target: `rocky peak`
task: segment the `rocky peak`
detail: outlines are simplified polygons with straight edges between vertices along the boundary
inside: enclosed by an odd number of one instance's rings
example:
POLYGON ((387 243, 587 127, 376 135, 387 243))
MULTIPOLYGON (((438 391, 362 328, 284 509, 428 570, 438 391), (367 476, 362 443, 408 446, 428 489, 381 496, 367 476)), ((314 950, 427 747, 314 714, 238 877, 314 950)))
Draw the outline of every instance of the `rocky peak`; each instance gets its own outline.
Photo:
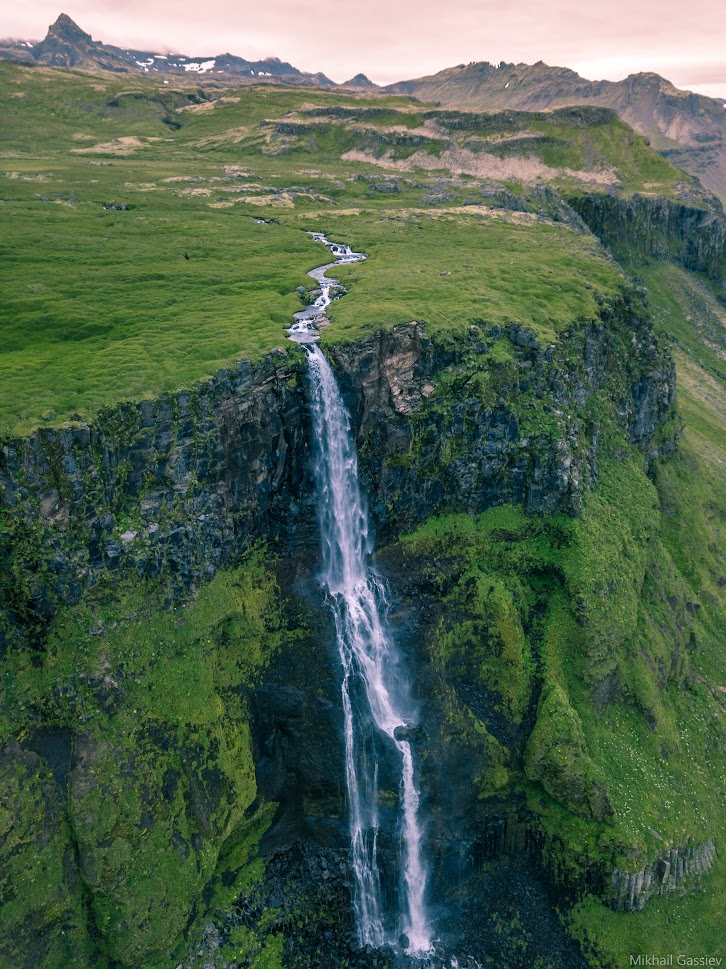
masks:
POLYGON ((375 84, 363 73, 357 73, 354 77, 343 83, 343 87, 350 87, 372 89, 379 86, 375 84))
POLYGON ((0 41, 0 58, 66 68, 136 74, 162 73, 188 76, 189 69, 205 73, 208 68, 198 69, 203 63, 211 60, 216 80, 222 75, 241 79, 246 82, 257 83, 259 78, 275 77, 276 81, 314 86, 335 86, 324 74, 310 75, 302 72, 277 57, 269 57, 262 61, 254 62, 228 53, 220 56, 187 56, 179 54, 161 58, 152 51, 129 50, 95 40, 78 26, 69 15, 62 13, 50 27, 44 40, 34 46, 8 41, 0 41))
POLYGON ((61 13, 57 19, 49 28, 45 40, 52 38, 69 42, 73 42, 84 41, 89 43, 92 42, 92 36, 86 33, 65 13, 61 13))
POLYGON ((60 67, 77 67, 92 69, 97 67, 108 68, 125 69, 125 65, 116 63, 119 59, 115 56, 107 54, 103 44, 93 41, 91 35, 86 33, 66 14, 61 14, 49 28, 46 37, 33 51, 33 57, 37 62, 60 67))

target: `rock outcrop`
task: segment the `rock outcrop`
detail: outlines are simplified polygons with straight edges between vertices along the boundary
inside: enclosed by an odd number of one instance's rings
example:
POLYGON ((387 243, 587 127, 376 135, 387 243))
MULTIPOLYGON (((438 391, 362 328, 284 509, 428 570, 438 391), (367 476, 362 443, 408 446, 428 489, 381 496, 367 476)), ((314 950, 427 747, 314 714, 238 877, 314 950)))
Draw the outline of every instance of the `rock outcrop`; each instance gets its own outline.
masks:
POLYGON ((716 849, 712 840, 702 845, 673 848, 636 872, 628 872, 615 867, 612 874, 607 896, 610 905, 617 910, 640 911, 651 897, 676 892, 684 893, 700 882, 701 878, 709 872, 716 858, 716 849))
POLYGON ((593 762, 588 753, 580 719, 569 703, 566 693, 559 686, 549 686, 541 696, 534 729, 528 740, 525 758, 525 772, 530 780, 539 781, 550 796, 574 813, 600 821, 614 819, 615 811, 605 777, 593 762))
POLYGON ((596 480, 599 419, 592 408, 596 400, 610 400, 625 434, 647 450, 675 400, 675 376, 671 362, 655 341, 645 307, 635 293, 603 309, 599 321, 573 325, 556 344, 543 345, 533 332, 512 323, 506 328, 472 325, 466 339, 441 347, 427 339, 423 325, 413 323, 351 345, 335 344, 330 351, 347 404, 357 420, 362 475, 377 524, 389 533, 413 526, 444 506, 474 513, 504 502, 523 503, 530 512, 562 510, 577 515, 583 491, 596 480))
MULTIPOLYGON (((302 86, 336 87, 335 83, 320 72, 313 74, 300 71, 290 64, 272 56, 255 62, 229 53, 207 56, 161 55, 152 51, 131 50, 96 41, 84 31, 66 14, 62 13, 48 29, 46 37, 37 43, 0 41, 0 57, 24 63, 135 75, 154 73, 189 78, 190 73, 199 76, 213 73, 215 82, 225 81, 237 84, 274 82, 302 86)), ((362 86, 359 74, 356 86, 362 86)))
POLYGON ((110 573, 134 572, 139 578, 165 574, 179 591, 208 579, 250 539, 267 538, 282 544, 313 539, 314 527, 310 482, 306 479, 306 443, 305 400, 299 384, 300 359, 277 351, 255 366, 243 360, 234 372, 222 371, 213 379, 156 400, 122 404, 100 412, 93 426, 79 425, 62 429, 43 429, 28 438, 7 442, 0 453, 2 508, 11 530, 6 534, 5 608, 17 623, 41 624, 53 614, 56 602, 77 602, 83 591, 110 573), (25 576, 24 586, 14 581, 18 572, 25 576))
POLYGON ((707 274, 720 288, 726 290, 726 219, 715 200, 712 208, 699 208, 675 202, 661 196, 634 195, 627 199, 599 193, 572 197, 568 201, 594 233, 611 249, 628 260, 636 262, 643 257, 661 260, 673 259, 688 269, 707 274))

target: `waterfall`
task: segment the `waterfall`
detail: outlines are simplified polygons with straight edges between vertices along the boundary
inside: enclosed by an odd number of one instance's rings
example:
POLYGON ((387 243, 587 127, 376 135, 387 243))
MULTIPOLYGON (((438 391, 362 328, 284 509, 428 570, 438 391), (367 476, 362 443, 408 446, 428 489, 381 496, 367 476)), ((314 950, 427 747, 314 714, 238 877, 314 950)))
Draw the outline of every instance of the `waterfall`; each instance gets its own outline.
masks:
POLYGON ((314 434, 317 443, 315 467, 323 559, 322 578, 334 616, 337 645, 342 667, 342 701, 345 737, 345 763, 352 861, 354 872, 354 900, 360 944, 376 946, 397 942, 401 932, 408 938, 407 953, 420 956, 431 950, 431 933, 425 903, 427 875, 418 816, 419 795, 416 787, 414 764, 407 731, 414 717, 407 684, 396 649, 385 623, 386 586, 367 562, 372 551, 366 507, 359 488, 357 457, 350 420, 330 366, 320 349, 313 343, 307 351, 314 434), (400 761, 400 830, 403 910, 398 914, 383 911, 378 860, 379 841, 378 782, 380 744, 388 745, 400 761))

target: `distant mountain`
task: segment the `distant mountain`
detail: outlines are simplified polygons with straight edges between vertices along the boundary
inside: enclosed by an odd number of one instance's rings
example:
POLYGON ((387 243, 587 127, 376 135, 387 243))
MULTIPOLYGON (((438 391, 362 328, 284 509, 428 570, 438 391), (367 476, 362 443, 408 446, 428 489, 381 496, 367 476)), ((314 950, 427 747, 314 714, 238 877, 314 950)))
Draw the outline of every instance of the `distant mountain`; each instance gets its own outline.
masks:
MULTIPOLYGON (((726 102, 678 89, 667 80, 654 73, 634 74, 619 82, 587 80, 571 69, 549 66, 541 61, 533 65, 477 62, 446 69, 436 74, 379 88, 362 73, 345 82, 342 87, 408 95, 457 109, 541 111, 578 105, 596 105, 611 108, 675 165, 698 177, 702 184, 726 202, 726 102)), ((255 62, 229 53, 212 56, 192 56, 125 49, 95 41, 65 14, 61 14, 42 41, 0 41, 0 59, 93 71, 166 76, 187 76, 224 83, 251 83, 270 82, 307 86, 338 87, 322 73, 310 74, 274 57, 255 62)))
POLYGON ((37 43, 29 41, 0 41, 0 58, 10 59, 22 62, 93 71, 111 71, 116 73, 172 75, 177 76, 208 75, 216 80, 234 79, 235 83, 267 81, 315 86, 335 86, 334 82, 321 73, 311 74, 302 72, 288 63, 272 58, 259 61, 250 61, 229 53, 213 56, 192 56, 125 49, 95 41, 64 13, 50 27, 44 40, 37 43))
POLYGON ((374 89, 378 89, 378 85, 373 82, 363 73, 358 73, 356 76, 347 81, 343 82, 342 87, 349 87, 372 90, 374 89))
POLYGON ((34 59, 32 55, 32 50, 37 42, 13 40, 14 39, 0 39, 0 60, 10 60, 21 63, 35 63, 34 59))
POLYGON ((655 148, 676 165, 698 177, 704 186, 717 194, 726 203, 726 112, 723 101, 679 89, 655 73, 634 74, 621 81, 589 81, 570 69, 549 66, 540 61, 534 65, 478 62, 446 69, 434 75, 387 86, 383 92, 413 95, 422 100, 438 102, 443 106, 477 110, 504 109, 539 111, 576 105, 597 105, 611 108, 639 133, 648 137, 655 148))

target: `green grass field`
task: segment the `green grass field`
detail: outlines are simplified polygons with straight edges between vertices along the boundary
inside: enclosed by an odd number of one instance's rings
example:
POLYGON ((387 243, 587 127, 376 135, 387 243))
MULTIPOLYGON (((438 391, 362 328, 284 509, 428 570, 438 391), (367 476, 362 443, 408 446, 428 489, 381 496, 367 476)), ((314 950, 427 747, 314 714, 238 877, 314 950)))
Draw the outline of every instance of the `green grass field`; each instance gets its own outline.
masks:
MULTIPOLYGON (((191 86, 169 87, 144 77, 95 76, 3 63, 0 67, 3 142, 0 146, 0 258, 3 268, 3 299, 0 311, 0 434, 25 434, 37 426, 91 418, 100 407, 120 399, 150 397, 209 376, 243 356, 254 359, 284 342, 284 327, 301 304, 295 288, 311 284, 305 273, 326 257, 305 231, 322 228, 370 254, 368 261, 344 274, 352 293, 333 307, 326 339, 350 339, 379 327, 421 318, 435 332, 461 333, 472 319, 526 322, 550 339, 565 322, 597 312, 593 294, 618 288, 618 273, 592 242, 563 227, 521 213, 473 214, 504 190, 525 195, 532 187, 437 171, 386 174, 374 165, 340 158, 353 147, 410 153, 396 144, 399 130, 416 131, 426 107, 408 99, 267 86, 202 91, 191 86), (319 126, 317 134, 286 134, 285 123, 319 126)), ((564 155, 540 160, 582 165, 585 155, 597 156, 594 165, 616 163, 614 148, 583 152, 584 141, 614 140, 610 125, 588 128, 558 124, 555 141, 564 155)), ((652 152, 629 145, 620 160, 628 185, 652 176, 651 167, 665 166, 666 183, 676 172, 652 152)))
POLYGON ((326 217, 320 221, 330 239, 350 240, 369 255, 366 261, 336 270, 336 275, 351 291, 329 309, 332 326, 323 332, 323 341, 354 339, 380 328, 415 320, 426 322, 428 333, 461 337, 474 319, 501 325, 513 321, 532 327, 545 341, 554 341, 560 329, 578 319, 595 319, 599 308, 595 296, 612 295, 622 284, 622 275, 591 238, 578 236, 569 229, 536 219, 518 219, 506 214, 478 217, 465 214, 414 212, 407 217, 364 215, 326 217))
POLYGON ((305 272, 319 262, 318 248, 303 232, 279 226, 258 225, 249 217, 161 197, 127 212, 107 212, 90 204, 68 207, 39 202, 5 204, 14 223, 12 243, 0 242, 0 256, 7 272, 2 325, 3 349, 0 358, 0 421, 4 431, 21 432, 53 419, 63 421, 75 413, 88 420, 102 405, 124 398, 142 398, 192 383, 244 355, 253 359, 283 342, 285 327, 300 304, 294 288, 306 282, 305 272))

